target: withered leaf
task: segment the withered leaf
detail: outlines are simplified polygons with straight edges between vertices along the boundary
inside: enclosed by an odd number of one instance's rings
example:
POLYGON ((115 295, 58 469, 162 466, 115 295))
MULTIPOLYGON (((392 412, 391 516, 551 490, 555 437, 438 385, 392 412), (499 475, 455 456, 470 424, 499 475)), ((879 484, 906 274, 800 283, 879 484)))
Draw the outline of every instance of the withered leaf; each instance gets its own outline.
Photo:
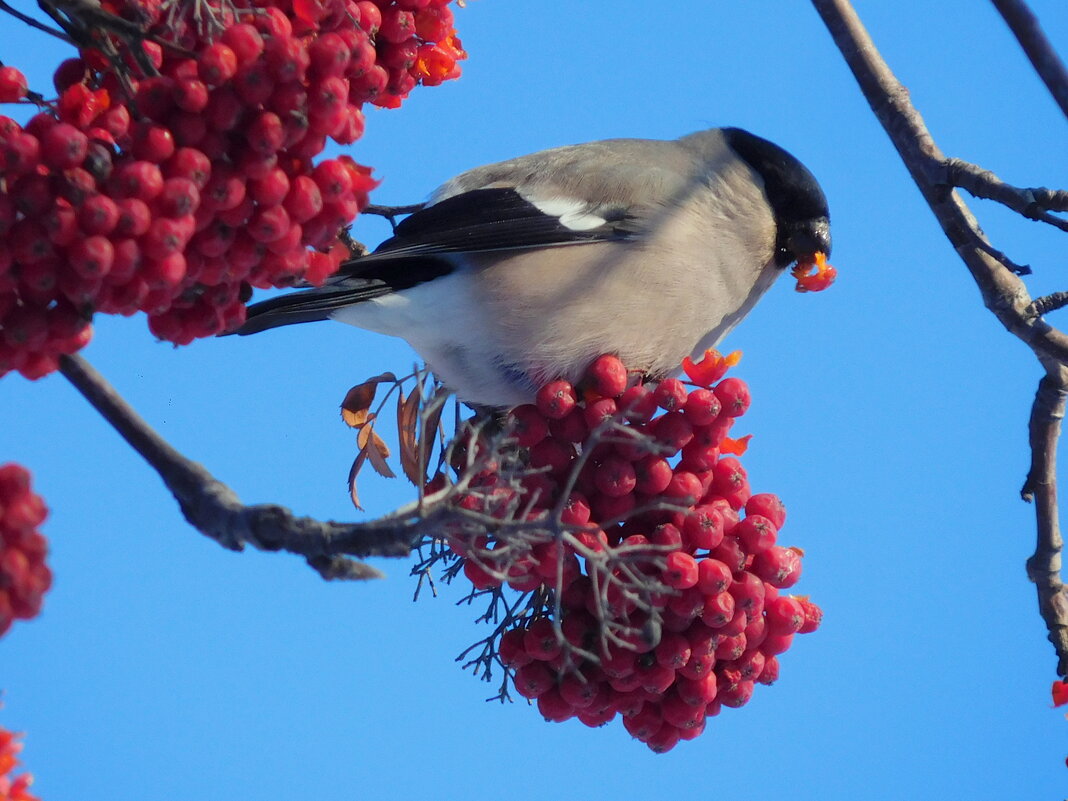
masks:
POLYGON ((390 452, 384 440, 375 432, 372 427, 368 426, 360 432, 362 436, 365 430, 370 432, 369 438, 362 451, 366 453, 372 466, 379 475, 392 479, 395 475, 386 461, 390 452))
POLYGON ((396 382, 394 373, 386 372, 352 387, 347 393, 341 405, 341 414, 345 423, 351 427, 359 427, 368 422, 371 417, 370 408, 373 403, 378 384, 382 382, 396 382))
POLYGON ((432 397, 427 407, 426 418, 422 433, 424 441, 424 453, 428 454, 432 451, 435 439, 438 433, 439 424, 448 398, 452 392, 441 386, 432 397))
POLYGON ((358 474, 367 458, 366 452, 361 450, 356 457, 350 469, 348 479, 348 485, 350 498, 356 509, 364 510, 359 501, 356 481, 358 474))
POLYGON ((399 399, 397 417, 399 451, 402 468, 405 475, 416 487, 422 486, 425 481, 425 468, 420 464, 418 432, 421 394, 417 386, 404 401, 399 399))

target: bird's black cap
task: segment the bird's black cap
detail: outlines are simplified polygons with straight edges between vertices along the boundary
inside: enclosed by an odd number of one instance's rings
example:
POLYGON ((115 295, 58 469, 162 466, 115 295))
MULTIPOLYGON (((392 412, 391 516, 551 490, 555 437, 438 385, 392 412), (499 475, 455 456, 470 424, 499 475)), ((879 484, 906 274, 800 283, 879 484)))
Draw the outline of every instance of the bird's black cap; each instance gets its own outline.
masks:
POLYGON ((765 193, 775 215, 777 225, 776 262, 781 266, 810 257, 818 251, 829 256, 831 248, 828 207, 825 195, 812 173, 799 161, 784 149, 773 143, 739 128, 724 128, 723 133, 730 147, 763 178, 765 193))

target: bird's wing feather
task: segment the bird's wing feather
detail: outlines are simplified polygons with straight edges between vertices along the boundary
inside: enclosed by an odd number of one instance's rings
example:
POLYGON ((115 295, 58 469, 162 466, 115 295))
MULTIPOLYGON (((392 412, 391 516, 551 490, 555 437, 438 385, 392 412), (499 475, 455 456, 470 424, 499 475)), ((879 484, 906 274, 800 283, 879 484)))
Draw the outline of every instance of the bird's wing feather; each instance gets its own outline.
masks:
POLYGON ((554 149, 468 171, 446 183, 433 194, 430 204, 403 220, 388 239, 373 252, 349 261, 322 286, 250 306, 248 323, 237 333, 249 333, 280 325, 326 319, 339 308, 412 287, 446 275, 457 269, 460 254, 528 250, 626 239, 641 235, 647 223, 680 193, 693 189, 695 155, 675 142, 636 140, 613 140, 554 149))

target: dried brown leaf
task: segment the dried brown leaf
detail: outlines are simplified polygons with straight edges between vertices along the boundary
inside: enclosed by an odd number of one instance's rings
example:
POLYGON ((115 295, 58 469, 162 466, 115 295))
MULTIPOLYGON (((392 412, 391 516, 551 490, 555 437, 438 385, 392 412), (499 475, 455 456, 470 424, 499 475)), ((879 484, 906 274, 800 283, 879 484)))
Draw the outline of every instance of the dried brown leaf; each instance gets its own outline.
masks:
POLYGON ((367 457, 366 451, 361 450, 356 457, 350 469, 348 479, 348 485, 350 498, 356 509, 364 510, 359 501, 357 489, 357 477, 367 457))
POLYGON ((394 373, 386 372, 352 387, 347 393, 341 405, 341 415, 346 424, 352 427, 358 427, 364 425, 371 419, 370 408, 373 403, 378 384, 384 382, 396 382, 394 373))
POLYGON ((420 462, 418 432, 421 394, 417 386, 403 402, 398 401, 398 439, 400 459, 403 471, 407 478, 418 488, 425 483, 425 468, 420 462))
POLYGON ((368 426, 365 430, 370 431, 370 438, 363 450, 367 455, 372 466, 379 475, 388 478, 393 478, 395 475, 389 466, 386 460, 390 454, 388 447, 385 442, 377 433, 373 431, 373 427, 368 426))

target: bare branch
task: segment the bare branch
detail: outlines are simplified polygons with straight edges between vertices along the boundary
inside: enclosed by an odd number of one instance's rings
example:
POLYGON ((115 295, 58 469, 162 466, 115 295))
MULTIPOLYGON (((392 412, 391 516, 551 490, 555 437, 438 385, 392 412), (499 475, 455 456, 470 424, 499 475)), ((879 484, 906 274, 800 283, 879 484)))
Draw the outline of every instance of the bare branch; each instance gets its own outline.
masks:
POLYGON ((908 91, 897 79, 881 56, 848 0, 812 0, 853 73, 872 110, 880 121, 953 247, 968 268, 981 291, 986 305, 1009 331, 1046 357, 1068 362, 1068 336, 1026 312, 1032 301, 1026 288, 1010 267, 997 259, 995 250, 984 236, 973 214, 957 193, 944 183, 947 159, 935 143, 920 114, 911 104, 908 91))
POLYGON ((9 14, 29 26, 56 38, 69 44, 74 44, 73 40, 66 34, 58 30, 51 28, 44 24, 12 7, 7 3, 0 0, 0 10, 9 14))
POLYGON ((1060 291, 1036 298, 1031 304, 1028 310, 1033 316, 1041 316, 1064 307, 1068 305, 1068 292, 1060 291))
POLYGON ((400 206, 390 206, 371 204, 364 208, 362 213, 385 217, 390 223, 394 231, 397 226, 396 217, 413 213, 420 210, 426 206, 426 203, 418 203, 400 206))
POLYGON ((1049 365, 1049 372, 1040 382, 1035 398, 1029 425, 1032 465, 1021 493, 1024 499, 1035 503, 1037 530, 1036 550, 1027 562, 1028 577, 1036 586, 1040 611, 1049 631, 1049 640, 1054 646, 1058 659, 1058 675, 1068 675, 1068 595, 1060 578, 1062 543, 1057 504, 1056 449, 1068 395, 1068 370, 1062 365, 1049 365))
MULTIPOLYGON (((952 187, 960 186, 977 195, 997 200, 1025 215, 1068 229, 1063 220, 1039 216, 1041 209, 1062 209, 1065 194, 1044 190, 1020 190, 1002 183, 994 174, 957 159, 947 159, 938 147, 908 95, 881 56, 848 0, 812 0, 875 114, 883 126, 954 249, 970 271, 983 296, 984 303, 1008 330, 1031 347, 1048 373, 1040 385, 1031 420, 1032 469, 1024 489, 1024 497, 1035 497, 1039 546, 1028 564, 1029 575, 1038 588, 1041 611, 1057 652, 1059 675, 1068 673, 1068 605, 1059 576, 1061 544, 1056 503, 1055 450, 1068 384, 1068 336, 1044 322, 1041 314, 1065 304, 1061 292, 1033 301, 1017 274, 1021 269, 988 243, 971 211, 952 187)), ((1023 3, 994 1, 996 5, 1019 12, 1027 10, 1023 3)))
POLYGON ((436 531, 452 513, 437 496, 429 496, 420 504, 412 504, 380 519, 363 523, 341 523, 298 516, 279 505, 243 505, 230 487, 215 479, 203 466, 187 459, 155 432, 87 361, 75 355, 62 358, 60 371, 91 404, 156 471, 177 500, 187 521, 202 533, 230 550, 241 550, 247 544, 264 551, 285 551, 303 556, 325 578, 369 578, 383 575, 376 569, 346 557, 406 557, 428 532, 436 531))
POLYGON ((1060 190, 1021 188, 1007 184, 991 171, 961 159, 951 158, 945 161, 946 175, 944 180, 948 185, 963 188, 975 197, 993 200, 1032 220, 1044 222, 1068 232, 1068 221, 1050 214, 1047 209, 1063 210, 1068 208, 1068 192, 1060 190))
POLYGON ((994 5, 1007 23, 1037 72, 1066 117, 1068 117, 1068 72, 1040 26, 1037 19, 1026 3, 1021 0, 992 0, 994 5))

